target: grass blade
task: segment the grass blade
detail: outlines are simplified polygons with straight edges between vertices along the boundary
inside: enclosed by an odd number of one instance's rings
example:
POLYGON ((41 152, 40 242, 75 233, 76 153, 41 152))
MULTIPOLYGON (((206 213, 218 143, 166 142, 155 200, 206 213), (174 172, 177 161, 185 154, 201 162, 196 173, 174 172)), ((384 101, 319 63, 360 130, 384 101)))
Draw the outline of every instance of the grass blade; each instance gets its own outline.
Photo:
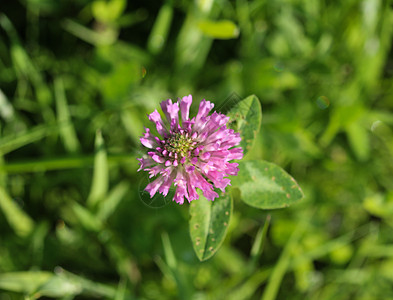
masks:
POLYGON ((178 288, 179 298, 182 299, 190 299, 190 290, 185 284, 184 280, 184 276, 180 273, 176 257, 173 251, 173 249, 168 235, 165 231, 162 236, 162 240, 165 257, 166 265, 168 266, 169 270, 175 281, 178 288))
POLYGON ((106 220, 115 210, 118 205, 127 193, 129 190, 130 186, 129 182, 125 181, 123 181, 113 188, 106 198, 104 202, 103 201, 101 205, 97 214, 98 218, 102 221, 106 220))
POLYGON ((276 299, 282 280, 285 274, 289 268, 291 259, 292 252, 294 248, 298 242, 303 233, 305 226, 303 223, 299 223, 292 234, 283 251, 278 261, 275 265, 265 290, 261 299, 262 300, 272 300, 276 299))
POLYGON ((107 154, 105 149, 104 142, 101 131, 97 131, 96 135, 95 144, 95 150, 96 152, 94 162, 94 169, 91 189, 88 198, 87 203, 89 207, 93 207, 97 205, 97 204, 105 199, 108 189, 108 180, 109 182, 108 173, 108 167, 107 154))
POLYGON ((248 267, 249 273, 251 273, 256 270, 255 269, 258 261, 262 253, 263 249, 264 242, 265 243, 267 231, 269 227, 270 223, 271 217, 272 216, 268 215, 265 222, 263 227, 260 228, 257 234, 251 250, 250 257, 251 255, 248 267))
POLYGON ((157 17, 150 35, 148 41, 147 49, 153 54, 157 54, 161 51, 165 44, 169 31, 173 16, 173 9, 169 4, 164 4, 161 8, 157 17))
POLYGON ((12 199, 8 194, 3 187, 0 186, 0 207, 4 214, 9 224, 18 236, 22 237, 26 237, 31 233, 34 228, 34 222, 12 199))
POLYGON ((58 125, 38 125, 32 129, 13 135, 4 137, 0 142, 0 153, 4 155, 15 150, 32 143, 42 139, 45 137, 58 131, 59 127, 58 125))
MULTIPOLYGON (((84 155, 86 156, 68 157, 64 157, 48 159, 37 160, 31 160, 15 162, 4 164, 0 164, 0 171, 10 173, 42 172, 46 171, 57 170, 62 170, 76 168, 80 168, 93 165, 94 163, 94 156, 90 155, 84 155)), ((137 161, 134 156, 126 155, 111 155, 107 157, 108 161, 108 165, 112 166, 122 164, 128 164, 132 167, 133 163, 135 165, 133 169, 137 169, 137 161)))
POLYGON ((55 90, 55 94, 57 113, 58 122, 65 125, 60 128, 60 134, 63 140, 64 145, 68 152, 73 153, 79 152, 80 148, 80 144, 71 120, 65 93, 64 86, 63 82, 61 78, 57 78, 54 83, 55 90))

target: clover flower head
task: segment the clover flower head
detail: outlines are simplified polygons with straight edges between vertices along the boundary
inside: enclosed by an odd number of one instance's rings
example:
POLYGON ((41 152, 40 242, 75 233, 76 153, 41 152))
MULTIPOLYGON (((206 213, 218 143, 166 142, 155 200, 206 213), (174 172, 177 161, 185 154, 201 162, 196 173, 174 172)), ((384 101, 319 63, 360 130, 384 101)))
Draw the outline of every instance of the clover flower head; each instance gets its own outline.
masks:
POLYGON ((140 139, 143 146, 149 149, 147 156, 138 159, 140 167, 138 171, 143 170, 149 172, 149 178, 157 177, 154 181, 150 182, 145 189, 149 193, 151 198, 158 192, 166 197, 173 182, 176 189, 173 200, 180 204, 184 204, 184 197, 190 202, 199 198, 196 188, 202 190, 204 196, 209 200, 213 200, 219 196, 213 189, 217 188, 224 192, 227 185, 230 185, 230 179, 225 177, 238 174, 238 164, 229 161, 243 158, 243 149, 236 146, 241 142, 240 134, 226 126, 230 118, 223 114, 215 112, 209 115, 214 106, 211 102, 204 100, 200 101, 199 110, 195 118, 190 119, 189 112, 193 97, 189 95, 173 103, 171 99, 161 102, 161 108, 167 120, 163 120, 157 110, 148 115, 150 121, 154 123, 160 137, 154 136, 149 128, 145 128, 145 133, 140 139))

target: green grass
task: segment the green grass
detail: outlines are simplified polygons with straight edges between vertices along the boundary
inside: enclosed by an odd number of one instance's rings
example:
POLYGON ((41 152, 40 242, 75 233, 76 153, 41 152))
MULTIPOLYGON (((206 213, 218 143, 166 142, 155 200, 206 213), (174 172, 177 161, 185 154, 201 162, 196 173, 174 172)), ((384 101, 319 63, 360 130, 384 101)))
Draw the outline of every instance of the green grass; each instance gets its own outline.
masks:
POLYGON ((156 1, 71 1, 39 0, 9 2, 0 13, 0 300, 39 299, 281 299, 393 299, 392 221, 393 213, 393 81, 392 62, 393 12, 389 1, 283 1, 167 1, 163 4, 156 1), (137 171, 137 158, 143 153, 138 140, 148 122, 146 115, 158 107, 160 101, 189 94, 197 101, 205 98, 228 110, 233 101, 254 94, 260 99, 263 111, 262 128, 244 160, 264 159, 284 167, 298 182, 305 194, 304 200, 287 208, 275 210, 259 210, 246 205, 235 197, 233 212, 224 244, 211 259, 201 263, 195 255, 188 229, 188 205, 160 202, 153 208, 146 205, 139 192, 147 178, 137 171))

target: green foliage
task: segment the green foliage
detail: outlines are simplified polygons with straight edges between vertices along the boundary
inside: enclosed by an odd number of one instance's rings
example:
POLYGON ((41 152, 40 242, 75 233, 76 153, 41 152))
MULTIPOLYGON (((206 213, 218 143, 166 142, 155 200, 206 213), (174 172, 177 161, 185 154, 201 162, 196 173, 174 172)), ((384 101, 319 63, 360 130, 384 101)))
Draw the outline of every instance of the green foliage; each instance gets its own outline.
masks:
MULTIPOLYGON (((392 7, 387 1, 244 1, 135 1, 113 0, 82 1, 29 0, 7 2, 0 11, 0 299, 140 299, 392 299, 393 140, 392 7), (232 186, 223 199, 233 197, 233 208, 228 225, 216 240, 215 254, 201 263, 194 253, 195 240, 190 239, 188 223, 190 207, 165 201, 152 208, 141 192, 147 177, 138 172, 139 138, 148 122, 145 115, 156 109, 160 101, 192 94, 196 102, 204 98, 215 103, 217 110, 237 112, 241 118, 231 125, 242 132, 246 156, 240 163, 240 175, 230 178, 232 186), (287 173, 298 181, 306 197, 297 203, 288 202, 300 197, 287 173), (264 187, 275 187, 271 197, 260 191, 264 187), (279 205, 293 204, 284 209, 264 210, 279 205), (264 164, 274 164, 268 173, 264 171, 264 164), (289 198, 280 189, 293 191, 289 198), (264 105, 261 125, 260 105, 264 105)), ((197 201, 195 205, 205 205, 210 215, 226 203, 197 201)), ((209 227, 221 218, 210 218, 198 212, 209 227)))
POLYGON ((0 275, 0 288, 11 291, 22 293, 29 296, 29 299, 38 299, 44 296, 55 298, 67 296, 74 296, 82 293, 97 297, 114 297, 116 290, 111 287, 96 283, 70 273, 60 270, 60 274, 53 274, 49 272, 38 271, 36 272, 21 272, 5 273, 0 275))
POLYGON ((211 257, 217 252, 225 237, 228 228, 233 207, 233 201, 230 193, 226 193, 218 198, 219 201, 209 201, 201 195, 199 201, 193 201, 190 205, 190 216, 189 229, 194 250, 200 261, 204 261, 211 257))
POLYGON ((40 287, 50 280, 53 275, 49 272, 19 272, 15 273, 11 273, 1 274, 0 279, 0 288, 16 292, 22 292, 27 294, 31 294, 38 290, 40 287))
MULTIPOLYGON (((277 165, 260 160, 254 161, 239 162, 239 172, 237 176, 232 179, 232 185, 239 188, 241 192, 240 196, 243 201, 251 206, 262 209, 270 209, 286 207, 298 201, 303 197, 303 193, 294 179, 277 165)), ((195 201, 190 204, 190 233, 195 253, 201 261, 208 259, 217 251, 225 237, 226 233, 226 227, 228 226, 232 209, 232 196, 227 194, 222 195, 210 205, 203 196, 203 201, 195 201)), ((228 113, 230 120, 230 126, 240 134, 242 140, 240 145, 245 153, 250 150, 259 131, 262 119, 262 111, 258 98, 253 95, 240 101, 234 105, 228 113)), ((266 234, 266 230, 258 236, 256 244, 252 251, 252 257, 251 261, 255 260, 261 246, 262 238, 266 234)))
POLYGON ((221 39, 226 39, 237 38, 239 34, 239 30, 237 26, 231 21, 227 20, 223 20, 219 21, 200 21, 198 25, 199 29, 207 36, 212 38, 221 39))
POLYGON ((263 209, 272 209, 286 207, 298 201, 303 197, 303 193, 294 179, 287 173, 277 165, 264 161, 245 161, 239 163, 239 171, 238 176, 233 178, 232 185, 239 188, 241 193, 240 198, 246 203, 252 206, 263 209))
POLYGON ((109 1, 97 0, 93 2, 92 3, 92 13, 95 18, 96 19, 104 23, 108 23, 113 22, 121 16, 124 11, 125 8, 127 3, 125 0, 111 0, 109 1))
POLYGON ((147 47, 150 52, 154 54, 160 53, 165 44, 169 31, 173 16, 173 10, 172 6, 168 5, 163 5, 161 8, 156 20, 153 28, 149 37, 147 47))
POLYGON ((76 134, 75 129, 70 119, 70 113, 65 94, 63 82, 61 78, 57 78, 55 82, 55 95, 56 101, 57 119, 59 124, 64 124, 60 129, 61 136, 65 147, 70 153, 75 153, 80 151, 80 144, 77 138, 76 134))
POLYGON ((15 203, 4 189, 3 187, 0 187, 0 207, 5 217, 10 225, 14 231, 16 235, 23 237, 28 236, 32 231, 34 227, 34 221, 15 203))
POLYGON ((97 131, 95 141, 95 150, 94 167, 94 171, 92 179, 92 184, 91 188, 90 193, 87 199, 87 203, 90 207, 94 207, 100 202, 104 200, 106 196, 108 188, 108 165, 107 156, 105 148, 104 142, 101 131, 97 131))
POLYGON ((259 132, 261 126, 262 118, 262 111, 261 106, 259 100, 255 95, 252 95, 242 100, 233 107, 231 109, 227 114, 230 118, 231 128, 240 133, 242 140, 240 146, 243 150, 244 155, 251 149, 259 132))

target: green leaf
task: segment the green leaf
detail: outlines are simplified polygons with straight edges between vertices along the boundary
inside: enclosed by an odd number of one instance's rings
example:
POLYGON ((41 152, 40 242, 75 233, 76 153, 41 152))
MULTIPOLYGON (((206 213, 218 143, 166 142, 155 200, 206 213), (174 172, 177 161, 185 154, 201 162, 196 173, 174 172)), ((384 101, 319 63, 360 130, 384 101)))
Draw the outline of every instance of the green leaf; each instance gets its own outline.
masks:
POLYGON ((233 203, 230 193, 225 194, 221 194, 219 198, 213 201, 209 201, 201 195, 200 196, 199 200, 192 201, 190 205, 190 216, 189 229, 194 250, 200 261, 207 260, 215 254, 221 245, 225 237, 232 212, 233 203))
POLYGON ((126 99, 131 90, 133 85, 138 84, 142 77, 142 67, 138 62, 134 61, 126 61, 128 62, 123 62, 113 67, 110 73, 106 74, 106 76, 102 76, 100 87, 104 98, 107 103, 116 102, 120 100, 126 99))
POLYGON ((265 245, 267 232, 270 224, 271 217, 272 216, 268 215, 264 224, 264 226, 259 229, 256 236, 251 250, 249 262, 248 266, 249 274, 251 274, 256 271, 255 270, 257 266, 258 261, 262 253, 264 244, 265 245))
POLYGON ((106 198, 102 203, 99 208, 97 214, 97 218, 101 220, 102 221, 104 221, 109 218, 109 217, 116 209, 121 201, 129 190, 130 186, 129 182, 125 181, 122 181, 112 189, 106 198))
POLYGON ((370 150, 370 142, 369 135, 367 129, 358 122, 353 122, 347 126, 346 131, 349 141, 350 145, 356 156, 360 161, 365 161, 369 158, 370 150))
POLYGON ((67 296, 72 295, 77 295, 83 292, 83 287, 81 283, 75 280, 71 280, 63 276, 59 276, 53 275, 49 280, 39 287, 37 294, 55 298, 67 296))
POLYGON ((2 211, 10 226, 18 236, 22 237, 26 237, 31 233, 35 226, 34 222, 27 213, 24 212, 8 194, 5 189, 0 186, 0 208, 2 211))
POLYGON ((102 224, 100 219, 98 218, 87 209, 76 202, 73 202, 71 206, 72 211, 75 215, 76 216, 76 220, 86 229, 92 231, 98 232, 98 231, 102 230, 102 224))
POLYGON ((114 43, 117 39, 118 31, 112 27, 107 27, 101 32, 97 32, 78 23, 70 19, 64 19, 61 24, 64 29, 73 35, 77 37, 86 42, 99 46, 110 45, 114 43))
POLYGON ((92 4, 92 13, 95 18, 99 21, 103 22, 104 23, 109 23, 113 22, 121 16, 124 11, 126 7, 127 3, 125 0, 113 0, 107 1, 97 0, 99 1, 94 1, 92 4))
POLYGON ((237 103, 227 114, 230 118, 230 127, 234 129, 235 131, 240 133, 242 140, 240 144, 243 150, 244 155, 250 150, 254 143, 256 137, 260 129, 261 124, 262 120, 262 111, 261 106, 259 100, 255 95, 252 95, 237 103))
POLYGON ((251 206, 262 209, 272 209, 286 207, 297 202, 303 198, 303 193, 296 181, 285 171, 275 164, 260 160, 255 160, 251 161, 244 161, 239 163, 239 171, 238 176, 232 178, 232 186, 239 187, 241 194, 241 199, 246 203, 251 206))
POLYGON ((68 152, 73 153, 79 152, 80 148, 80 144, 76 134, 76 132, 71 119, 68 105, 65 92, 63 81, 61 78, 56 78, 54 82, 55 94, 58 123, 64 125, 60 128, 60 132, 64 145, 68 152))
POLYGON ((166 258, 166 262, 169 268, 173 270, 175 270, 177 267, 177 262, 176 257, 173 251, 173 249, 168 235, 165 231, 165 233, 162 233, 162 239, 165 257, 166 258))
POLYGON ((53 276, 53 274, 49 272, 42 272, 39 271, 35 272, 18 272, 6 273, 0 274, 0 289, 16 292, 30 294, 34 292, 41 286, 51 279, 53 276))
POLYGON ((144 129, 143 124, 139 118, 138 119, 138 114, 140 117, 140 112, 136 109, 124 109, 121 114, 121 120, 123 125, 126 132, 133 141, 134 143, 139 144, 140 142, 139 138, 140 134, 144 129))
POLYGON ((289 269, 293 251, 304 233, 306 226, 304 221, 298 223, 295 228, 290 238, 280 256, 279 260, 275 265, 270 276, 262 297, 261 300, 275 300, 285 274, 289 269))
POLYGON ((87 202, 90 207, 93 207, 105 199, 108 189, 108 185, 109 181, 108 176, 108 167, 107 154, 105 148, 104 142, 101 131, 97 131, 96 135, 95 144, 95 150, 96 152, 94 162, 94 168, 92 184, 89 196, 87 202))
POLYGON ((192 292, 191 287, 186 285, 185 276, 182 270, 178 267, 178 263, 169 238, 168 233, 164 232, 161 237, 162 237, 163 248, 164 250, 166 266, 165 263, 162 265, 164 274, 166 273, 173 278, 177 286, 177 289, 179 293, 179 299, 191 299, 190 295, 192 292))
MULTIPOLYGON (((81 155, 74 157, 63 157, 44 159, 25 160, 12 162, 6 164, 0 165, 0 171, 10 173, 42 172, 52 170, 62 170, 76 168, 80 168, 89 166, 93 165, 94 161, 94 157, 91 155, 81 155)), ((108 161, 108 165, 122 165, 126 164, 132 166, 129 168, 137 168, 137 161, 135 156, 127 154, 119 154, 107 156, 108 161)))
POLYGON ((19 133, 12 134, 2 137, 0 144, 0 154, 6 154, 22 147, 31 143, 38 141, 51 134, 56 133, 59 129, 59 125, 39 125, 37 126, 19 133))
POLYGON ((202 21, 198 23, 198 27, 206 36, 217 39, 230 39, 237 38, 239 35, 239 30, 237 26, 233 22, 228 20, 215 21, 211 21, 205 20, 207 21, 202 21))
POLYGON ((14 119, 15 117, 15 110, 13 106, 3 91, 0 88, 0 115, 4 120, 8 122, 14 119))
POLYGON ((104 296, 113 299, 116 292, 116 290, 110 286, 91 281, 82 277, 77 276, 58 267, 59 271, 57 275, 46 271, 14 272, 0 274, 0 289, 31 295, 36 299, 41 296, 54 297, 59 297, 71 295, 77 295, 82 293, 97 296, 104 296))
POLYGON ((165 4, 161 7, 153 27, 149 36, 147 46, 150 53, 156 54, 160 52, 165 44, 169 33, 170 26, 172 22, 173 16, 173 9, 169 4, 165 4))

